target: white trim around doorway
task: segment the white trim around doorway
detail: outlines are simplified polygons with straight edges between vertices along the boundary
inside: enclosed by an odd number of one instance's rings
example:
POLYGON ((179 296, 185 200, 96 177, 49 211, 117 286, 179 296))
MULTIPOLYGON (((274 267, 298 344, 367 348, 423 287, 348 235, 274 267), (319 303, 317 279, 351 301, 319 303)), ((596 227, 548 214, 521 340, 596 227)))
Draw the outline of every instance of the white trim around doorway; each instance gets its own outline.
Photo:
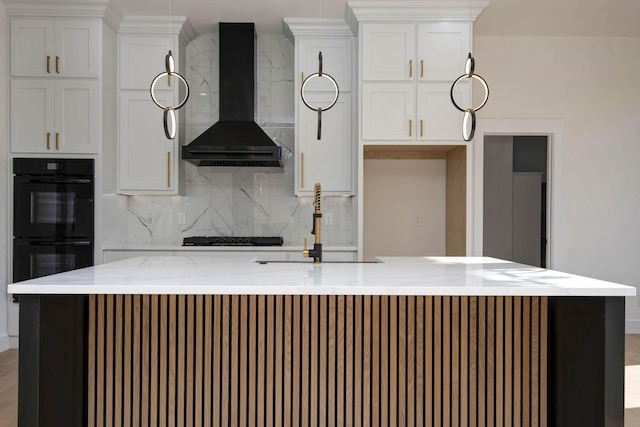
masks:
POLYGON ((548 236, 548 257, 547 268, 554 268, 558 262, 558 248, 562 248, 562 171, 564 120, 558 119, 478 119, 473 146, 473 215, 471 227, 472 241, 472 255, 479 256, 483 255, 483 177, 484 139, 486 135, 533 136, 543 135, 548 137, 549 144, 548 157, 548 186, 550 190, 547 195, 548 208, 547 224, 548 236))

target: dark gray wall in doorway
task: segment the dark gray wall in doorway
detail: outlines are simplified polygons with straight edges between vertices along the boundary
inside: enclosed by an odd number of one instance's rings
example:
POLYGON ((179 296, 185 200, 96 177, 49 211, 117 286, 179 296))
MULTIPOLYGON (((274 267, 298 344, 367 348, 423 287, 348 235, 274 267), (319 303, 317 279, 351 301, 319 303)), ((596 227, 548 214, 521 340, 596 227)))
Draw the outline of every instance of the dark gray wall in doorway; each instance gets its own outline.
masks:
POLYGON ((524 136, 490 135, 484 137, 483 208, 483 255, 489 256, 537 266, 545 267, 547 256, 546 251, 547 241, 546 218, 548 146, 548 136, 524 136))

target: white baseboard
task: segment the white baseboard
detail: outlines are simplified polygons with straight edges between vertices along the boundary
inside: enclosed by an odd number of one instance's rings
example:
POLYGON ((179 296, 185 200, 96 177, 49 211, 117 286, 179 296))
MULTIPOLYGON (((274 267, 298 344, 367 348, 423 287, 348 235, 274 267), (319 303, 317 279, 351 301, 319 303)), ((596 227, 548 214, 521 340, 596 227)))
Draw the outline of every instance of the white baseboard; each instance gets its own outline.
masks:
POLYGON ((5 334, 1 335, 0 336, 0 352, 2 352, 11 348, 11 342, 9 338, 9 335, 5 334))
POLYGON ((10 348, 14 349, 18 349, 19 347, 19 337, 17 336, 10 336, 10 348))
POLYGON ((640 320, 634 320, 626 320, 625 323, 625 333, 628 334, 640 334, 640 320))

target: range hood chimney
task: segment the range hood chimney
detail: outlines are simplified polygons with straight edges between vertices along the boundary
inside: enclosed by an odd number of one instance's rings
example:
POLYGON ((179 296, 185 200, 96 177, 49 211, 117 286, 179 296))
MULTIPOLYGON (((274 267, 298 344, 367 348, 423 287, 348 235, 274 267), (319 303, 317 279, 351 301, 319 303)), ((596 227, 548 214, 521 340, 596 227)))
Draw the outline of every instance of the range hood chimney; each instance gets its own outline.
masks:
POLYGON ((255 106, 256 58, 256 38, 255 25, 251 23, 219 23, 220 64, 219 77, 219 121, 208 129, 186 146, 182 147, 182 159, 200 166, 235 166, 282 167, 281 149, 254 121, 255 106))

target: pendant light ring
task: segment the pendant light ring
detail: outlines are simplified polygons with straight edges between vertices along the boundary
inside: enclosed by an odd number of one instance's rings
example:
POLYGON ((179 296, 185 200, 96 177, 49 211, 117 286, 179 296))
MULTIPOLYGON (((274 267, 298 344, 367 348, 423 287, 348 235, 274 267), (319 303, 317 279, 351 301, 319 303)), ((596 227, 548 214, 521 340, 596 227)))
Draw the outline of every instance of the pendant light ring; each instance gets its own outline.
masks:
POLYGON ((315 73, 308 76, 304 81, 301 87, 301 97, 304 104, 310 109, 316 111, 320 110, 322 111, 326 111, 332 108, 336 103, 338 99, 339 95, 339 89, 338 85, 336 81, 333 77, 326 73, 315 73), (333 99, 327 106, 319 107, 315 107, 309 104, 305 96, 305 88, 308 83, 315 78, 327 78, 332 84, 335 90, 335 94, 333 99))
POLYGON ((179 109, 184 106, 188 99, 190 94, 189 90, 189 86, 184 77, 178 73, 165 71, 157 75, 153 80, 150 87, 150 94, 153 101, 158 107, 164 110, 168 108, 175 110, 179 109), (174 106, 165 106, 159 102, 155 95, 155 86, 158 81, 165 76, 169 77, 174 76, 180 80, 185 87, 185 94, 184 98, 178 105, 174 106))
POLYGON ((450 93, 450 97, 453 104, 455 108, 463 113, 469 111, 475 112, 479 110, 485 106, 488 100, 489 96, 489 88, 487 83, 485 79, 480 76, 476 74, 463 74, 455 80, 451 87, 450 93), (463 108, 457 104, 454 95, 454 90, 457 84, 463 80, 464 79, 473 78, 477 80, 481 83, 485 93, 484 97, 482 101, 477 108, 463 108))

